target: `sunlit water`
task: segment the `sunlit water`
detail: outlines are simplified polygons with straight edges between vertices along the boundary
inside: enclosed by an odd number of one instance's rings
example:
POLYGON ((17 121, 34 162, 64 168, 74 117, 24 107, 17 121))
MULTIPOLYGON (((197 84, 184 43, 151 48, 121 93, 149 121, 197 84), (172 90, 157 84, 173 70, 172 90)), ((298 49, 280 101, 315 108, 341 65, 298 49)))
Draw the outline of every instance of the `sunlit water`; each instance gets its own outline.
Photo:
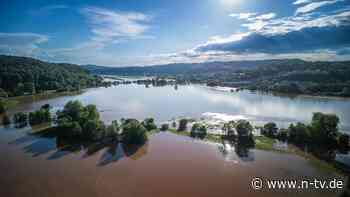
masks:
POLYGON ((180 117, 200 118, 204 116, 212 115, 215 118, 219 117, 223 120, 238 119, 246 119, 260 126, 267 122, 271 121, 275 122, 281 127, 288 127, 289 124, 298 121, 307 123, 311 120, 313 112, 336 113, 340 118, 341 123, 340 129, 345 132, 350 131, 350 99, 332 98, 302 97, 273 96, 269 94, 251 93, 247 91, 233 92, 196 85, 186 86, 179 86, 176 91, 173 86, 146 88, 141 85, 124 85, 107 88, 90 89, 81 95, 61 97, 53 99, 34 102, 31 100, 18 106, 14 111, 30 111, 38 108, 43 104, 48 103, 56 109, 62 108, 65 103, 70 100, 75 99, 81 100, 85 104, 96 104, 100 112, 104 121, 109 122, 123 118, 132 118, 143 119, 149 117, 153 117, 158 123, 180 117))
MULTIPOLYGON (((182 196, 186 197, 195 196, 294 196, 338 196, 338 192, 312 191, 291 192, 279 191, 253 191, 250 182, 253 177, 293 179, 334 178, 335 174, 316 168, 306 159, 296 155, 252 149, 243 151, 244 154, 238 154, 240 147, 235 147, 225 144, 206 142, 165 132, 156 134, 150 138, 148 143, 140 147, 126 147, 121 144, 110 144, 105 146, 93 145, 71 149, 63 149, 61 140, 54 138, 45 138, 29 135, 32 130, 30 127, 16 129, 11 126, 7 128, 0 127, 0 169, 2 174, 0 178, 0 196, 85 196, 121 196, 125 197, 138 196, 162 196, 173 197, 182 196)), ((31 111, 46 103, 50 104, 54 110, 60 109, 68 100, 77 99, 86 104, 95 104, 101 112, 102 119, 106 122, 122 118, 139 118, 154 117, 158 123, 179 117, 191 117, 198 118, 211 115, 213 119, 222 119, 227 120, 241 118, 247 119, 256 124, 262 124, 267 121, 275 121, 281 126, 298 121, 309 122, 313 112, 318 111, 337 114, 341 119, 343 129, 349 128, 349 101, 344 99, 292 98, 245 92, 232 93, 199 86, 179 86, 176 91, 172 86, 152 88, 134 85, 105 88, 91 89, 79 95, 54 98, 47 100, 28 101, 20 104, 8 114, 18 111, 31 111)))

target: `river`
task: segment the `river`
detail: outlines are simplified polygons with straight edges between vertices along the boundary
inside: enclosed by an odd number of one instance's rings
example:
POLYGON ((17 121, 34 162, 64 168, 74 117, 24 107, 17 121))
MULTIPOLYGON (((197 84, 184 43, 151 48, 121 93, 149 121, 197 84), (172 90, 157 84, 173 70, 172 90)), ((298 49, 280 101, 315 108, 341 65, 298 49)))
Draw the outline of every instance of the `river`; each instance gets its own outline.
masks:
MULTIPOLYGON (((237 154, 238 147, 231 147, 227 144, 201 141, 167 132, 155 133, 146 144, 140 147, 126 147, 121 144, 110 144, 106 146, 95 145, 70 149, 63 148, 60 139, 39 137, 28 134, 33 130, 30 126, 18 129, 11 126, 6 128, 0 126, 0 168, 1 172, 0 183, 0 196, 85 196, 121 196, 125 197, 134 196, 202 196, 314 196, 336 196, 340 193, 332 191, 313 191, 307 190, 286 192, 282 190, 273 191, 262 190, 256 191, 251 188, 251 180, 255 177, 267 179, 293 179, 336 178, 337 174, 317 168, 306 159, 298 155, 251 149, 244 156, 237 154)), ((9 115, 19 111, 31 111, 37 109, 42 105, 48 103, 56 110, 62 108, 67 101, 74 99, 80 100, 85 104, 95 104, 100 111, 102 120, 106 122, 122 118, 132 118, 143 119, 151 116, 159 123, 179 117, 190 117, 199 118, 208 113, 224 118, 233 117, 248 119, 256 126, 272 120, 282 127, 296 121, 309 122, 313 112, 335 113, 340 117, 342 131, 349 131, 350 115, 350 100, 335 98, 294 97, 279 96, 245 91, 231 92, 224 89, 210 88, 198 85, 181 86, 177 88, 170 86, 145 88, 141 85, 121 85, 107 88, 90 89, 78 95, 64 96, 40 100, 27 99, 9 111, 9 115)))

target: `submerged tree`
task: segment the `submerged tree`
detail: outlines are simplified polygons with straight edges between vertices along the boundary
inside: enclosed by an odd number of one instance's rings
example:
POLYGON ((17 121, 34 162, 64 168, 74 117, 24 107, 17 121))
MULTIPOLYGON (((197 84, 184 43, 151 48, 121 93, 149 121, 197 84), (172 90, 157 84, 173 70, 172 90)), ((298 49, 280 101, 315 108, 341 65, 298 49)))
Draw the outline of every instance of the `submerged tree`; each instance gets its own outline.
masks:
POLYGON ((123 127, 122 138, 123 142, 127 144, 142 144, 146 142, 147 140, 147 130, 138 120, 134 119, 130 119, 124 123, 122 127, 123 127))
POLYGON ((262 131, 263 135, 265 135, 269 137, 273 137, 272 138, 276 137, 278 133, 278 129, 276 123, 272 122, 268 122, 270 123, 266 123, 263 127, 262 131))
POLYGON ((236 126, 236 128, 238 136, 237 141, 238 139, 237 144, 240 144, 241 148, 243 146, 250 147, 254 147, 255 143, 252 131, 253 131, 253 128, 249 121, 243 120, 238 120, 236 126))
POLYGON ((104 136, 105 128, 104 122, 100 121, 100 116, 98 111, 95 105, 91 105, 83 106, 80 101, 69 101, 64 107, 63 111, 57 111, 57 124, 60 129, 61 133, 66 136, 74 136, 78 137, 82 139, 91 140, 96 140, 104 136), (68 133, 71 132, 71 134, 68 133))
POLYGON ((112 125, 107 126, 106 131, 106 137, 110 137, 115 138, 119 135, 120 128, 119 124, 117 120, 113 120, 111 124, 112 125))
POLYGON ((336 142, 336 138, 338 133, 338 129, 339 119, 337 115, 333 114, 326 114, 318 112, 313 114, 312 121, 310 127, 310 134, 312 139, 315 144, 322 145, 334 145, 336 142))
POLYGON ((303 145, 307 144, 310 140, 310 135, 309 128, 305 124, 298 122, 296 125, 292 124, 289 126, 288 130, 289 138, 289 142, 291 142, 298 145, 303 145))
POLYGON ((206 126, 200 123, 197 123, 193 124, 193 125, 191 129, 191 130, 190 134, 192 138, 193 137, 205 138, 205 137, 207 134, 207 130, 206 126))
POLYGON ((165 131, 169 129, 169 124, 162 124, 160 129, 161 131, 165 131))
POLYGON ((154 123, 154 119, 152 118, 146 118, 142 123, 143 126, 149 131, 157 129, 157 125, 154 123))
POLYGON ((252 133, 253 129, 253 128, 249 121, 243 120, 239 120, 238 122, 237 120, 236 128, 238 135, 238 137, 246 137, 250 135, 252 133))
POLYGON ((179 122, 179 126, 177 130, 180 131, 186 131, 187 129, 188 120, 186 119, 181 119, 179 122))
POLYGON ((225 122, 222 129, 224 133, 224 135, 229 136, 227 137, 231 137, 235 136, 236 132, 235 128, 236 124, 234 121, 230 121, 226 123, 225 122))
POLYGON ((43 105, 39 110, 32 112, 29 113, 29 124, 31 125, 35 125, 50 122, 52 118, 51 119, 51 114, 47 105, 43 105))

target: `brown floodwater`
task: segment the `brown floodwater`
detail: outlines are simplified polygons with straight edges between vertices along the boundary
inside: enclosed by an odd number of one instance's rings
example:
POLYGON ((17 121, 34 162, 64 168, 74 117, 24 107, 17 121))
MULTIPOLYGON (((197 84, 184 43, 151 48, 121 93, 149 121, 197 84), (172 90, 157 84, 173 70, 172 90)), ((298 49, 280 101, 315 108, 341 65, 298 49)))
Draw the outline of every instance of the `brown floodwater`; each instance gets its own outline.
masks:
POLYGON ((253 177, 270 178, 292 178, 296 179, 309 178, 335 178, 334 174, 322 171, 314 167, 305 159, 295 155, 251 149, 246 155, 239 157, 232 148, 216 143, 195 140, 189 137, 181 136, 166 132, 154 134, 150 139, 148 143, 140 147, 126 147, 120 144, 112 144, 105 146, 76 147, 75 149, 58 149, 62 144, 59 139, 38 137, 26 134, 32 130, 27 127, 22 129, 6 128, 0 128, 0 173, 0 197, 19 197, 28 196, 39 197, 43 196, 102 197, 109 196, 132 197, 136 196, 149 197, 183 197, 272 196, 336 196, 340 193, 320 191, 252 191, 250 182, 253 177))

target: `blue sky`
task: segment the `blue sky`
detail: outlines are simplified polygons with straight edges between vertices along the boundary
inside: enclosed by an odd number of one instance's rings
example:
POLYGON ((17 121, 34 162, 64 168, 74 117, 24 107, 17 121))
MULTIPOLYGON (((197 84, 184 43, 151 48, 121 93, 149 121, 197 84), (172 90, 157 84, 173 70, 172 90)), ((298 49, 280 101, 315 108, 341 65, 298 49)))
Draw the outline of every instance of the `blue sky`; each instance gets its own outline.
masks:
POLYGON ((66 62, 80 64, 93 64, 109 66, 128 66, 162 64, 180 62, 196 62, 288 58, 299 58, 307 60, 350 60, 350 0, 178 0, 174 1, 166 0, 101 0, 97 1, 87 0, 83 1, 73 0, 1 0, 0 8, 0 54, 27 56, 55 62, 66 62))

